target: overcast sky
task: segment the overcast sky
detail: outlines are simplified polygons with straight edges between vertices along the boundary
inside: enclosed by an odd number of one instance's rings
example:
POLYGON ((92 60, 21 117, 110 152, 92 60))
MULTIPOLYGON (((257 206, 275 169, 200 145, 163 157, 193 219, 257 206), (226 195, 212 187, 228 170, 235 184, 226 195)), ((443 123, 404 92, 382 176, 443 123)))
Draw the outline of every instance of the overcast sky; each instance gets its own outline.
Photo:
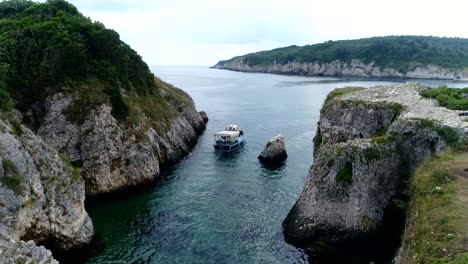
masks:
POLYGON ((464 0, 278 0, 68 0, 78 7, 83 14, 101 22, 118 32, 123 40, 134 48, 149 65, 214 65, 217 61, 252 52, 296 44, 300 45, 317 43, 329 40, 349 39, 374 36, 393 35, 430 35, 468 38, 467 19, 468 1, 464 0))

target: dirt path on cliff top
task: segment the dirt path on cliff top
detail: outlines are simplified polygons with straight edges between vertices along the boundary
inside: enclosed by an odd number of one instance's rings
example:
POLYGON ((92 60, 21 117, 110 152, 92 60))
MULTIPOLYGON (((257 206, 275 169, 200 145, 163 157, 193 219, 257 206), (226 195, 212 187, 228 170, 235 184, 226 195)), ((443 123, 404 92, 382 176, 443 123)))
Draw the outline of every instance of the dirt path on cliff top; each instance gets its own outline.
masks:
POLYGON ((450 168, 452 173, 456 178, 456 191, 453 202, 458 211, 460 215, 460 230, 464 237, 461 241, 461 245, 457 245, 467 250, 468 244, 468 152, 463 153, 454 155, 453 159, 450 163, 450 168))

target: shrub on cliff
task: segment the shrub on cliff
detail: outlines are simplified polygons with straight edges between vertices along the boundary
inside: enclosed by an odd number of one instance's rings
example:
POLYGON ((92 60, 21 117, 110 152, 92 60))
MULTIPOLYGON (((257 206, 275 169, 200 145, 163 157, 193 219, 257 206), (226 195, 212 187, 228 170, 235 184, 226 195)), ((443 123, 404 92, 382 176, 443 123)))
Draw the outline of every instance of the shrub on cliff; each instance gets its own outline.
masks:
POLYGON ((464 88, 460 89, 456 88, 450 88, 446 86, 441 86, 434 89, 428 89, 422 92, 421 94, 423 97, 436 99, 438 101, 439 105, 453 110, 468 110, 468 88, 464 88), (464 96, 467 95, 467 97, 464 96))

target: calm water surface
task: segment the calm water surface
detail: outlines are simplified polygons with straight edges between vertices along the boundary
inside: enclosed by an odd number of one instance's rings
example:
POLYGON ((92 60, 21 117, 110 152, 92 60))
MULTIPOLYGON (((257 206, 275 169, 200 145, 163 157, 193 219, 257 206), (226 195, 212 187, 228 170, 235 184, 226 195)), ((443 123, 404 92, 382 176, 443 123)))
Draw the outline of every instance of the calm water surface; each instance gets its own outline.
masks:
MULTIPOLYGON (((312 159, 312 141, 319 116, 319 111, 326 95, 335 88, 349 86, 369 86, 392 83, 388 81, 365 81, 318 77, 304 77, 232 72, 201 67, 152 67, 153 72, 162 79, 183 89, 193 97, 198 109, 206 111, 210 119, 207 129, 192 153, 169 172, 160 183, 142 192, 87 205, 102 247, 87 263, 306 263, 310 260, 302 251, 284 242, 281 225, 287 214, 302 190, 312 159), (238 124, 246 133, 247 143, 242 152, 230 156, 213 153, 213 133, 230 123, 238 124), (264 169, 256 159, 268 139, 279 133, 285 136, 289 156, 284 167, 274 170, 264 169)), ((459 87, 468 85, 461 83, 450 83, 450 85, 459 87)), ((434 86, 444 83, 431 81, 426 83, 434 86)))

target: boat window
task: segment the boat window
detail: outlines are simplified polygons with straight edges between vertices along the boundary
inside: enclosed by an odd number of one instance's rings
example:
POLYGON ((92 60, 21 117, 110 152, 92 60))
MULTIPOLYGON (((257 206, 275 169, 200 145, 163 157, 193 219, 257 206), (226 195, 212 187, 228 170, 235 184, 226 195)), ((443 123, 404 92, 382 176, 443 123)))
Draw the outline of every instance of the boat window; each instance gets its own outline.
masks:
POLYGON ((224 146, 223 150, 229 150, 231 148, 228 146, 224 146))

